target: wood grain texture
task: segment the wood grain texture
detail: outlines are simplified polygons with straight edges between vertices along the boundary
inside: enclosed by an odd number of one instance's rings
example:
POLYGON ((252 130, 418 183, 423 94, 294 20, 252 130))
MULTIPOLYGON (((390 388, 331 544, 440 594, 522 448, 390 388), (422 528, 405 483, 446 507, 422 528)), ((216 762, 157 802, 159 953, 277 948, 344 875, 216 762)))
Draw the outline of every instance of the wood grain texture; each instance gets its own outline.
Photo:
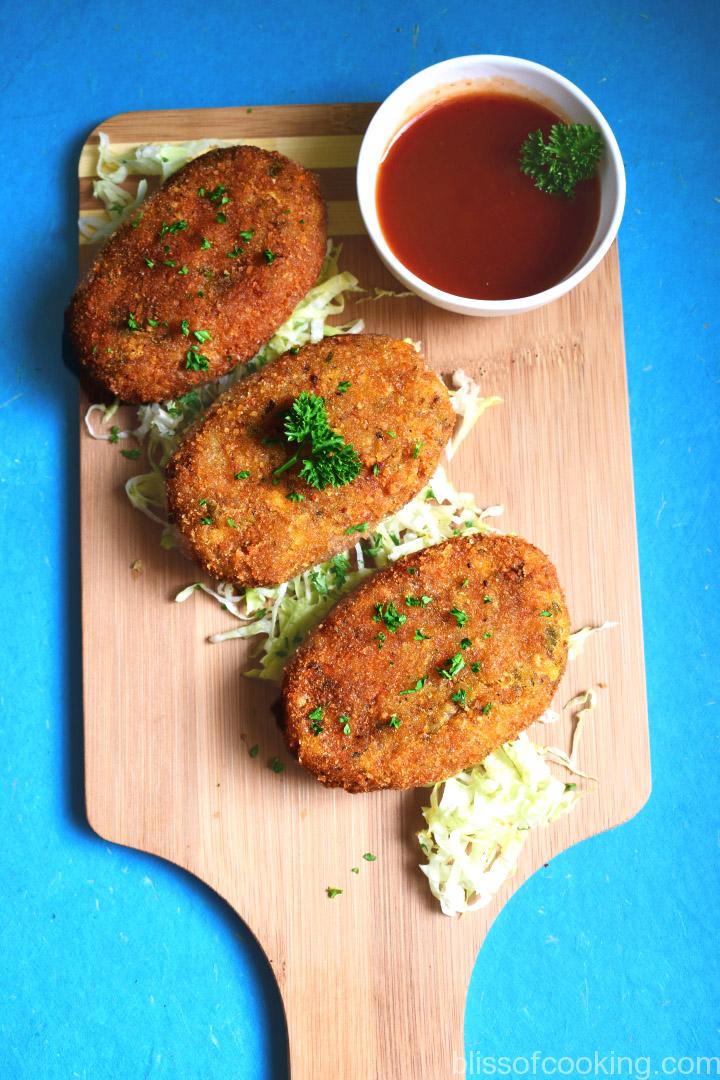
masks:
MULTIPOLYGON (((463 368, 505 401, 483 417, 449 469, 457 486, 474 492, 480 505, 504 502, 503 526, 539 544, 556 562, 575 626, 617 619, 619 628, 590 640, 582 657, 571 664, 556 701, 561 705, 578 691, 599 683, 599 706, 582 744, 582 766, 599 778, 571 815, 529 837, 518 872, 489 908, 457 921, 442 917, 419 871, 416 837, 426 792, 349 794, 324 789, 287 757, 272 711, 278 687, 244 678, 245 646, 236 641, 210 646, 206 636, 232 624, 213 601, 198 594, 181 606, 171 602, 177 590, 197 578, 197 571, 177 553, 161 551, 155 526, 128 507, 122 484, 137 467, 108 445, 81 435, 82 547, 86 792, 89 822, 102 837, 162 856, 190 870, 226 898, 253 931, 273 966, 286 1007, 293 1080, 388 1080, 392 1077, 444 1080, 452 1075, 454 1055, 463 1055, 463 1008, 472 965, 494 918, 513 891, 540 865, 575 842, 624 821, 638 811, 649 795, 650 780, 637 557, 617 252, 614 248, 594 274, 569 296, 539 311, 506 319, 471 319, 445 313, 414 298, 350 305, 371 329, 422 340, 426 356, 440 373, 463 368), (266 766, 275 754, 286 764, 279 776, 266 766), (324 893, 328 884, 345 890, 332 901, 324 893), (143 561, 143 574, 130 572, 135 559, 143 561), (376 853, 376 863, 361 860, 365 851, 376 853), (262 748, 254 760, 247 750, 256 743, 262 748)), ((370 104, 127 114, 100 125, 116 143, 209 137, 244 141, 262 137, 307 138, 331 136, 360 135, 373 109, 370 104)), ((395 287, 363 235, 346 236, 342 262, 367 286, 395 287)), ((568 715, 559 726, 534 733, 539 740, 569 745, 568 715)), ((345 158, 328 164, 336 190, 348 193, 345 158)))

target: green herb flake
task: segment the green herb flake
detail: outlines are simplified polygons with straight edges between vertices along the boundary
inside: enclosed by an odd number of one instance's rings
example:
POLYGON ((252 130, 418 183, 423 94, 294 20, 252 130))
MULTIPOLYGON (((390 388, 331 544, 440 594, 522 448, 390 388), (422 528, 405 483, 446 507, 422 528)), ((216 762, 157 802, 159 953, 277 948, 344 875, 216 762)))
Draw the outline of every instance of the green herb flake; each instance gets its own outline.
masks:
POLYGON ((381 631, 376 635, 376 639, 378 643, 378 650, 381 650, 386 640, 386 634, 381 631))
POLYGON ((488 715, 492 709, 493 705, 492 702, 488 702, 482 707, 481 711, 483 715, 488 715))
POLYGON ((387 725, 390 729, 397 730, 401 726, 401 722, 397 714, 393 714, 390 718, 387 725))
POLYGON ((111 443, 117 443, 119 440, 120 429, 117 425, 113 425, 110 430, 108 441, 111 443))
POLYGON ((360 872, 360 868, 358 867, 352 867, 351 870, 351 872, 355 874, 359 874, 360 872))
POLYGON ((149 317, 146 321, 148 327, 152 328, 156 328, 159 324, 159 320, 150 318, 149 317))
POLYGON ((414 639, 412 640, 418 641, 431 640, 428 635, 424 634, 422 630, 418 628, 414 633, 414 639))
POLYGON ((133 313, 128 313, 127 317, 126 322, 127 327, 132 331, 141 331, 142 327, 135 317, 133 313))
POLYGON ((207 357, 199 353, 193 345, 186 353, 186 369, 196 371, 207 371, 209 368, 209 361, 207 357))
POLYGON ((463 708, 467 708, 467 702, 466 691, 463 689, 461 689, 451 695, 451 700, 459 705, 463 708))
POLYGON ((130 460, 136 460, 140 457, 141 451, 137 448, 132 449, 124 449, 119 452, 127 459, 130 460))
POLYGON ((342 381, 337 385, 336 392, 341 395, 345 394, 352 384, 348 381, 342 381))
POLYGON ((399 692, 401 696, 410 694, 418 692, 422 690, 426 684, 427 680, 427 676, 425 676, 418 679, 414 686, 408 689, 399 692))
POLYGON ((219 212, 216 216, 216 222, 222 224, 226 222, 227 218, 225 213, 219 212))
POLYGON ((372 862, 376 861, 376 856, 369 852, 365 852, 362 857, 365 861, 372 862))
POLYGON ((327 886, 326 891, 327 896, 331 899, 337 897, 343 893, 343 889, 327 886))
POLYGON ((423 445, 423 441, 417 441, 415 445, 413 451, 413 458, 416 459, 419 457, 423 445))
POLYGON ((144 261, 147 267, 151 269, 154 268, 155 264, 154 260, 151 259, 147 257, 145 257, 144 261))
POLYGON ((251 748, 250 746, 248 753, 251 758, 256 758, 259 753, 259 744, 254 744, 251 748))
POLYGON ((206 516, 201 518, 201 524, 206 525, 208 526, 213 524, 213 518, 210 516, 206 516))
POLYGON ((284 771, 285 767, 284 763, 277 757, 273 757, 268 764, 268 768, 276 774, 280 774, 284 771))
POLYGON ((566 783, 564 788, 565 792, 575 791, 577 788, 577 784, 575 783, 566 783))
POLYGON ((183 265, 178 271, 178 275, 184 276, 188 274, 189 272, 187 265, 183 265))
POLYGON ((483 637, 486 639, 490 639, 493 636, 491 631, 488 630, 483 633, 483 637))
POLYGON ((342 714, 338 717, 338 721, 341 725, 343 734, 347 736, 351 734, 350 722, 350 718, 347 714, 342 714))
POLYGON ((263 256, 267 264, 271 264, 276 260, 276 254, 267 248, 263 250, 263 256))
POLYGON ((488 595, 484 595, 483 598, 483 603, 487 604, 492 603, 493 603, 493 601, 492 597, 488 595))
POLYGON ((465 661, 461 653, 459 652, 446 660, 444 667, 435 669, 442 678, 449 680, 455 677, 465 666, 465 661))
POLYGON ((232 517, 227 517, 226 521, 227 521, 228 526, 234 529, 238 528, 237 527, 232 517))
POLYGON ((543 617, 548 618, 552 617, 552 613, 550 611, 544 610, 539 612, 540 617, 543 617))
POLYGON ((200 329, 193 331, 193 335, 200 344, 203 344, 212 339, 209 331, 200 329))
POLYGON ((427 607, 432 601, 432 597, 425 595, 417 598, 408 593, 405 598, 406 606, 415 607, 427 607))
POLYGON ((471 671, 476 674, 480 672, 481 668, 481 666, 480 662, 476 661, 471 666, 471 671))
POLYGON ((348 527, 345 531, 345 535, 351 535, 357 533, 363 533, 367 531, 368 526, 368 522, 364 522, 348 527))
POLYGON ((234 479, 239 480, 246 479, 250 477, 250 472, 247 470, 241 470, 234 474, 234 479))
POLYGON ((297 503, 304 501, 305 497, 304 495, 295 491, 288 492, 287 498, 292 502, 297 503))
POLYGON ((379 464, 375 463, 372 467, 372 473, 374 476, 378 476, 380 471, 380 467, 379 464))
POLYGON ((242 230, 239 234, 241 240, 245 242, 250 241, 254 234, 254 231, 251 227, 250 229, 242 230))
POLYGON ((456 607, 451 610, 450 614, 454 616, 456 620, 457 626, 461 628, 467 623, 468 617, 466 613, 456 607))
POLYGON ((407 616, 399 613, 392 602, 388 602, 383 608, 383 603, 376 603, 374 610, 373 621, 378 622, 383 622, 387 628, 391 633, 395 633, 407 620, 407 616))
POLYGON ((471 647, 472 643, 471 639, 466 637, 461 640, 460 645, 461 649, 465 650, 471 647))
POLYGON ((169 224, 163 222, 159 234, 161 239, 168 234, 173 234, 188 229, 188 224, 187 220, 181 219, 173 223, 169 224))

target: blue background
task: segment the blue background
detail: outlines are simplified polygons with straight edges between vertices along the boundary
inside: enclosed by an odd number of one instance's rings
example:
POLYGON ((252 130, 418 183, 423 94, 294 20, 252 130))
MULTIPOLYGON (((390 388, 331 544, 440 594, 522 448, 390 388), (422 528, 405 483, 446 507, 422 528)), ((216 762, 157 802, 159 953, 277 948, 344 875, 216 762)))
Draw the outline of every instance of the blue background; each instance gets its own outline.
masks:
POLYGON ((561 1054, 694 1055, 720 1052, 718 704, 718 272, 720 203, 717 3, 695 2, 423 3, 158 3, 92 2, 61 5, 30 0, 19 8, 2 5, 0 95, 2 114, 2 349, 0 353, 0 526, 3 568, 0 701, 1 779, 0 1078, 282 1078, 284 1031, 279 998, 262 956, 224 904, 184 873, 136 852, 108 846, 91 833, 82 814, 76 385, 60 364, 61 320, 75 277, 77 153, 87 132, 105 116, 132 109, 380 99, 420 66, 470 51, 511 53, 549 64, 575 81, 599 104, 617 134, 628 170, 628 203, 620 236, 654 776, 653 799, 637 819, 558 858, 520 891, 498 919, 477 961, 467 1005, 466 1050, 486 1054, 561 1054))

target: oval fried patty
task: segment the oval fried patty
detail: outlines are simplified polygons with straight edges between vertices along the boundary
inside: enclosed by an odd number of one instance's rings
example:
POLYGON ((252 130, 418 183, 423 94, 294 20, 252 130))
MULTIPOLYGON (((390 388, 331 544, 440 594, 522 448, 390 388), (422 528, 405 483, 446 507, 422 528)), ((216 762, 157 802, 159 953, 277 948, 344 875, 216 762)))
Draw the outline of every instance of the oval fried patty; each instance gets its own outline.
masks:
POLYGON ((551 561, 534 546, 516 537, 475 535, 447 541, 395 562, 337 604, 288 662, 284 679, 285 735, 291 751, 321 782, 355 792, 386 788, 408 788, 433 784, 474 765, 532 723, 548 707, 566 665, 569 623, 564 596, 551 561))
POLYGON ((180 396, 198 384, 223 375, 240 362, 251 358, 314 284, 322 265, 326 242, 325 209, 315 176, 287 158, 250 145, 213 150, 187 164, 142 204, 137 214, 111 237, 73 297, 66 319, 70 338, 79 360, 108 391, 127 402, 148 402, 180 396))
POLYGON ((169 461, 167 468, 167 504, 188 551, 211 575, 243 585, 275 585, 352 546, 373 524, 411 499, 430 478, 453 429, 454 416, 446 388, 410 344, 378 335, 349 335, 306 346, 296 355, 286 354, 270 366, 236 384, 219 398, 169 461), (300 478, 297 466, 274 478, 273 472, 287 461, 291 453, 283 440, 283 420, 294 400, 303 392, 323 397, 330 427, 354 447, 362 463, 358 477, 348 484, 317 490, 300 478))

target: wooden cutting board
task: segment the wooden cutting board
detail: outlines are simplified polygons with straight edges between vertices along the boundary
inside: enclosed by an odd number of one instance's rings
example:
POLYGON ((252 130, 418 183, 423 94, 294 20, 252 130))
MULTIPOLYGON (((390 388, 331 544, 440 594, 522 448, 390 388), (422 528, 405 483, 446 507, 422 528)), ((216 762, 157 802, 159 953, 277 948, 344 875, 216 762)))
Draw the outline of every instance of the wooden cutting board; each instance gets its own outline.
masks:
MULTIPOLYGON (((574 812, 547 829, 530 833, 518 873, 490 907, 458 920, 443 917, 420 872, 416 836, 427 791, 357 795, 325 789, 296 765, 285 751, 272 710, 278 687, 243 677, 246 649, 238 640, 210 646, 207 636, 234 623, 212 600, 198 594, 181 606, 171 602, 178 589, 198 578, 198 572, 178 554, 161 550, 157 528, 127 504, 122 484, 136 468, 107 443, 93 441, 80 429, 86 794, 89 822, 102 837, 164 857, 191 871, 226 898, 257 937, 276 975, 285 1005, 293 1080, 448 1079, 462 1054, 466 989, 477 953, 499 909, 534 870, 571 844, 629 819, 648 799, 650 778, 639 589, 618 261, 615 247, 589 280, 565 298, 536 312, 506 319, 472 319, 445 313, 414 298, 351 303, 348 314, 365 317, 368 329, 421 340, 430 363, 441 373, 463 368, 505 403, 483 416, 448 471, 460 489, 473 491, 480 505, 504 503, 502 526, 539 544, 557 564, 575 626, 617 619, 620 627, 592 638, 582 657, 570 665, 556 701, 561 706, 579 690, 598 685, 599 705, 582 743, 581 764, 600 784, 581 782, 587 793, 574 812), (267 766, 276 754, 286 765, 279 775, 267 766), (328 900, 326 886, 342 888, 343 894, 328 900), (257 743, 261 753, 252 759, 247 748, 257 743), (141 559, 141 575, 129 568, 141 559)), ((373 104, 133 113, 114 117, 99 126, 115 145, 206 138, 274 147, 318 171, 329 207, 329 233, 344 243, 342 262, 367 287, 397 287, 374 255, 355 204, 353 165, 373 104)), ((80 159, 80 212, 97 210, 91 192, 98 133, 92 133, 80 159)), ((570 720, 566 712, 561 724, 532 733, 540 741, 569 746, 570 720)), ((95 249, 81 245, 81 266, 89 264, 95 249)))

